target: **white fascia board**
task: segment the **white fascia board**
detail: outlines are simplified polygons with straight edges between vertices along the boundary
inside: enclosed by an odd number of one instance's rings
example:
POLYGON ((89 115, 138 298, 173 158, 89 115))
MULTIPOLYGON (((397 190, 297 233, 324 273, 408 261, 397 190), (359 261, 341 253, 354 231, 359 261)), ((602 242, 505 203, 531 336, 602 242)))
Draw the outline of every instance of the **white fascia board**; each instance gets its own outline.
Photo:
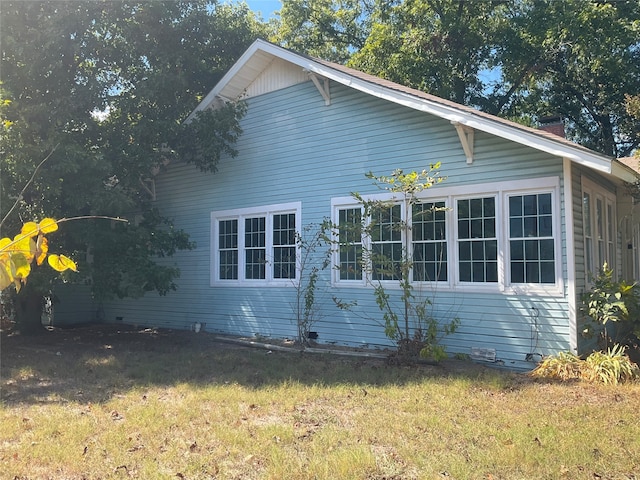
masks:
POLYGON ((629 183, 635 183, 640 181, 639 175, 636 173, 629 167, 616 161, 612 162, 612 169, 611 174, 615 177, 629 183))
POLYGON ((252 44, 231 68, 205 97, 187 118, 185 122, 190 122, 198 111, 202 111, 207 109, 212 105, 216 98, 224 88, 238 73, 250 59, 266 42, 262 41, 258 39, 252 44))

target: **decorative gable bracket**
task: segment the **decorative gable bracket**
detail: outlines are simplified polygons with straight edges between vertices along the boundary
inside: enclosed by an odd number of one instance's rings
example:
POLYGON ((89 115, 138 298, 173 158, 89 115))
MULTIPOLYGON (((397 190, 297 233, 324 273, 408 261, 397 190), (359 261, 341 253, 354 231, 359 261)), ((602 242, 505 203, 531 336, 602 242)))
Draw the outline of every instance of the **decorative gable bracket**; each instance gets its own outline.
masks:
POLYGON ((308 72, 309 77, 314 84, 325 101, 325 105, 329 106, 331 103, 330 88, 329 83, 329 79, 325 77, 319 78, 318 75, 312 72, 308 72))
POLYGON ((465 126, 456 121, 451 121, 451 124, 455 127, 459 137, 462 146, 466 156, 467 164, 473 164, 474 142, 474 129, 470 127, 465 126))

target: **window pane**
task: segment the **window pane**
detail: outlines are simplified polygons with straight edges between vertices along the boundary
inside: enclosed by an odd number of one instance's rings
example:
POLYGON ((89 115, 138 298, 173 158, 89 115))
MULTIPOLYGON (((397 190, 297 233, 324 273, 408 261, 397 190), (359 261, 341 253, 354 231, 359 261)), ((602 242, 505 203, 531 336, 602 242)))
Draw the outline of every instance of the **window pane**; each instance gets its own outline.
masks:
POLYGON ((526 240, 525 243, 525 259, 530 261, 531 260, 539 260, 539 254, 538 250, 539 242, 536 240, 526 240))
POLYGON ((554 240, 540 240, 540 260, 554 260, 554 240))
POLYGON ((218 240, 219 280, 238 280, 238 223, 237 219, 218 221, 218 240))
POLYGON ((470 224, 469 220, 459 220, 458 223, 458 238, 461 239, 466 239, 470 238, 470 224))
POLYGON ((265 262, 266 252, 265 248, 266 244, 266 217, 245 218, 245 279, 266 279, 265 262))
POLYGON ((471 280, 471 262, 460 262, 459 267, 460 280, 464 282, 470 282, 471 280))
POLYGON ((249 249, 245 251, 245 279, 265 279, 265 249, 249 249))
POLYGON ((539 270, 539 263, 535 262, 526 262, 526 283, 540 283, 539 270))
POLYGON ((446 243, 445 218, 444 212, 445 202, 426 202, 412 206, 413 265, 413 281, 447 281, 446 243))
POLYGON ((551 283, 551 284, 555 283, 555 264, 552 262, 540 262, 540 279, 541 283, 551 283))
POLYGON ((372 235, 372 262, 373 278, 376 280, 391 280, 400 278, 400 265, 402 258, 401 205, 393 205, 389 207, 385 206, 380 208, 374 215, 372 219, 373 234, 372 235))
POLYGON ((498 273, 497 262, 487 262, 486 267, 486 282, 491 282, 493 283, 498 282, 498 273))
POLYGON ((484 217, 490 218, 494 218, 495 216, 495 198, 493 197, 489 197, 487 198, 483 198, 482 200, 484 217))
POLYGON ((226 249, 237 248, 237 243, 238 239, 237 232, 237 220, 228 220, 224 221, 219 221, 219 247, 222 249, 226 249))
POLYGON ((520 240, 510 240, 511 260, 516 261, 524 260, 524 241, 520 240))
POLYGON ((552 222, 552 218, 550 215, 546 215, 539 218, 539 237, 549 237, 553 235, 552 222))
POLYGON ((292 279, 296 278, 296 237, 295 214, 291 213, 289 214, 277 214, 273 216, 273 279, 292 279))
POLYGON ((591 199, 590 194, 585 192, 583 196, 583 222, 584 234, 589 237, 592 235, 591 220, 591 199))
POLYGON ((362 215, 360 207, 339 210, 338 216, 339 259, 339 278, 342 280, 362 280, 362 215))
POLYGON ((511 281, 514 283, 524 283, 524 262, 511 262, 511 281))
POLYGON ((483 199, 471 199, 470 202, 470 217, 473 218, 481 218, 483 215, 483 199))
POLYGON ((491 241, 486 241, 485 244, 485 258, 489 260, 497 260, 498 254, 497 244, 497 240, 493 240, 491 241))
POLYGON ((471 260, 471 242, 461 242, 459 245, 459 259, 462 261, 466 261, 471 260))
POLYGON ((537 195, 526 195, 523 197, 523 204, 524 216, 536 216, 538 212, 537 211, 537 195))
POLYGON ((458 200, 458 204, 457 202, 458 208, 458 218, 461 219, 465 219, 470 217, 470 213, 469 200, 458 200))
POLYGON ((296 247, 274 247, 274 278, 279 279, 296 279, 296 247))
POLYGON ((219 276, 220 280, 238 280, 238 253, 236 249, 231 251, 219 251, 219 276))
MULTIPOLYGON (((497 282, 497 254, 495 207, 495 198, 491 197, 457 200, 458 220, 458 235, 459 267, 460 281, 483 282, 497 282)), ((517 207, 519 205, 516 201, 513 206, 517 207)))
POLYGON ((523 222, 521 217, 514 218, 510 218, 510 238, 519 238, 523 236, 523 222))
POLYGON ((509 207, 510 215, 521 217, 523 214, 522 196, 510 196, 509 199, 509 207))
POLYGON ((485 219, 483 224, 484 232, 484 237, 487 238, 495 237, 496 235, 495 223, 495 219, 491 218, 487 219, 485 219))
POLYGON ((585 266, 588 274, 593 272, 594 259, 593 258, 592 224, 592 214, 591 197, 589 193, 583 191, 583 226, 585 241, 585 266))
POLYGON ((521 221, 523 226, 522 232, 519 228, 509 228, 510 240, 509 244, 511 283, 555 283, 555 264, 554 241, 552 235, 551 193, 518 196, 511 196, 509 200, 509 209, 510 225, 515 225, 517 221, 521 221), (522 208, 518 208, 521 203, 522 208))
POLYGON ((529 237, 538 237, 537 221, 537 217, 524 217, 524 235, 522 236, 529 237))
POLYGON ((541 215, 551 215, 552 211, 551 194, 542 194, 538 195, 538 213, 541 215))

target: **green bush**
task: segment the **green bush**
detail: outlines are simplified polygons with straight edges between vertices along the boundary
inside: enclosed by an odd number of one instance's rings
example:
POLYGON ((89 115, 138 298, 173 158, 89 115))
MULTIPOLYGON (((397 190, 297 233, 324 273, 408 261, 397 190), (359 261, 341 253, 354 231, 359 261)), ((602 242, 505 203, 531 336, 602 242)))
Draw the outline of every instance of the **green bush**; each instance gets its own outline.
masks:
POLYGON ((630 284, 622 280, 614 280, 612 271, 605 262, 599 273, 593 280, 593 286, 589 291, 582 295, 583 311, 586 316, 586 322, 583 334, 587 336, 599 335, 602 349, 610 347, 614 343, 630 344, 633 337, 640 337, 640 286, 636 283, 630 284))

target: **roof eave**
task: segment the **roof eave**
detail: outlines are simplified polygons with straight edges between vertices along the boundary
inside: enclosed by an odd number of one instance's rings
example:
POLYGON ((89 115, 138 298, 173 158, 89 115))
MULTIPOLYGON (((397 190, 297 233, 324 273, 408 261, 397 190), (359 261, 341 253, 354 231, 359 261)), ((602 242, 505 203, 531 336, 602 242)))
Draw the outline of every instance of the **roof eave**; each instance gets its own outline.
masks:
MULTIPOLYGON (((190 121, 198 111, 209 109, 218 97, 229 98, 225 91, 239 73, 248 66, 257 51, 261 51, 271 56, 280 58, 299 67, 360 91, 416 110, 431 114, 450 121, 536 149, 561 158, 566 158, 576 163, 628 182, 638 181, 638 175, 631 169, 608 157, 589 150, 578 145, 573 146, 564 142, 554 140, 531 131, 525 127, 520 128, 516 125, 506 125, 500 122, 472 112, 462 111, 454 106, 414 96, 409 93, 392 89, 348 74, 258 38, 247 50, 189 116, 186 121, 190 121)), ((240 86, 241 90, 247 88, 249 84, 240 86)))

